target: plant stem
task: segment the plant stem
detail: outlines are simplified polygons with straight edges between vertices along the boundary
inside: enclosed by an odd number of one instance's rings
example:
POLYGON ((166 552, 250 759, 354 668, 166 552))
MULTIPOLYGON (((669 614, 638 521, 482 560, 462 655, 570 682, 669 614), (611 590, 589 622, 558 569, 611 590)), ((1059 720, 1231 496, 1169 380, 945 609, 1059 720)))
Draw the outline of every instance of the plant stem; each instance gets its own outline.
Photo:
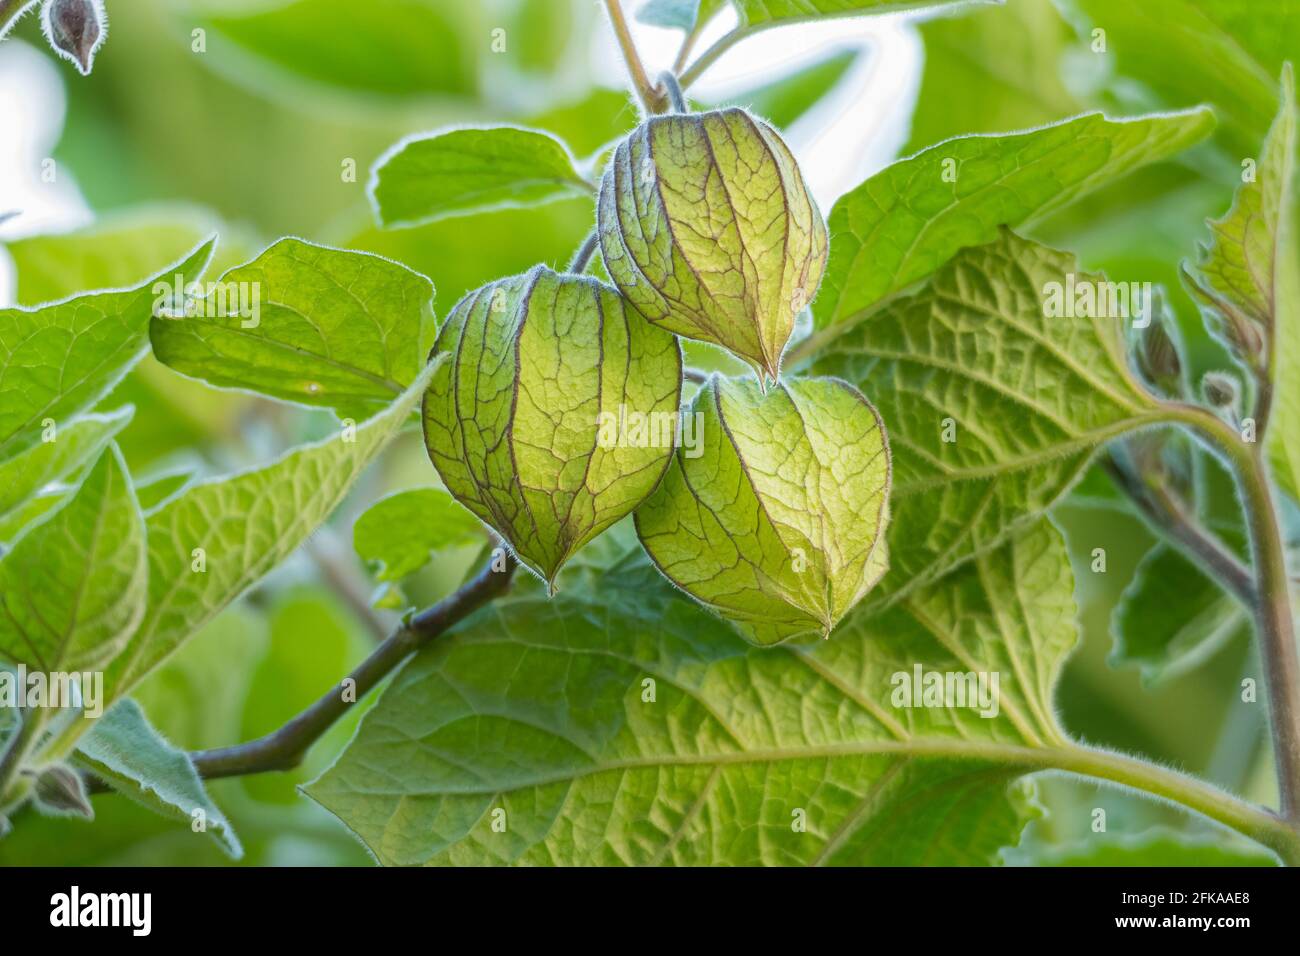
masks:
POLYGON ((28 707, 17 711, 20 724, 9 740, 8 745, 0 756, 0 810, 5 809, 9 802, 9 792, 26 756, 35 740, 40 724, 35 713, 28 707))
POLYGON ((1293 824, 1300 824, 1300 671, 1285 554, 1285 546, 1272 489, 1259 445, 1244 442, 1235 430, 1207 410, 1189 405, 1176 405, 1175 409, 1182 421, 1208 436, 1229 458, 1241 492, 1250 536, 1258 598, 1253 606, 1264 669, 1265 686, 1269 702, 1281 815, 1293 824))
POLYGON ((1109 781, 1170 800, 1231 828, 1277 852, 1287 865, 1300 865, 1300 830, 1272 813, 1241 800, 1204 782, 1143 760, 1112 752, 1078 745, 1069 745, 1048 752, 1048 762, 1052 768, 1109 781))
POLYGON ((485 604, 507 591, 517 562, 507 554, 503 571, 493 570, 491 561, 473 578, 446 599, 418 614, 391 635, 349 675, 353 685, 349 701, 337 686, 279 729, 258 739, 237 745, 192 754, 194 766, 204 778, 214 778, 290 769, 298 765, 312 745, 345 713, 414 652, 485 604))
POLYGON ((1126 493, 1146 518, 1153 530, 1178 545, 1201 564, 1206 571, 1225 586, 1246 608, 1254 609, 1259 595, 1251 571, 1216 537, 1194 520, 1166 489, 1144 485, 1141 478, 1119 464, 1112 454, 1102 460, 1102 465, 1120 490, 1126 493))
POLYGON ((588 234, 568 265, 567 272, 577 274, 585 272, 598 246, 598 230, 594 227, 588 234))
POLYGON ((707 49, 683 72, 679 73, 679 78, 682 89, 686 89, 696 81, 725 53, 733 46, 756 31, 747 27, 738 27, 725 34, 707 49))
POLYGON ((634 44, 628 24, 621 5, 621 0, 605 0, 605 5, 635 89, 647 113, 657 113, 661 111, 666 101, 663 95, 653 88, 634 44))
POLYGON ((688 113, 690 110, 676 76, 671 71, 665 71, 659 75, 659 84, 666 92, 669 103, 674 111, 680 113, 688 113))

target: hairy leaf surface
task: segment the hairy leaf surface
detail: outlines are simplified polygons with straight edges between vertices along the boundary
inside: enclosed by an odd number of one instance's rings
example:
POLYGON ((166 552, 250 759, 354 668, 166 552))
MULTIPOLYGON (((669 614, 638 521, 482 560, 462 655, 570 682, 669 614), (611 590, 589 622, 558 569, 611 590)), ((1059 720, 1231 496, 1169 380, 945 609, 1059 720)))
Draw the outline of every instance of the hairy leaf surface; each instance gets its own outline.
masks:
POLYGON ((457 504, 449 494, 439 488, 419 488, 393 494, 375 503, 358 518, 353 527, 353 539, 356 552, 363 560, 380 565, 377 581, 397 581, 413 573, 426 564, 434 552, 482 539, 480 522, 469 512, 457 504))
POLYGON ((157 357, 171 368, 221 387, 250 389, 288 401, 335 408, 342 414, 365 417, 388 405, 415 379, 425 360, 434 335, 433 288, 428 279, 392 261, 371 254, 330 248, 294 239, 282 239, 251 262, 227 272, 204 299, 191 304, 184 315, 154 317, 149 334, 157 357))
MULTIPOLYGON (((142 356, 148 344, 149 324, 155 301, 154 278, 135 288, 123 291, 89 293, 34 309, 14 308, 0 310, 0 461, 39 442, 46 418, 62 424, 101 399, 142 356)), ((158 274, 157 280, 170 283, 176 274, 191 282, 199 277, 210 258, 213 242, 209 239, 180 262, 158 274)))
POLYGON ((385 864, 932 864, 982 864, 995 860, 1000 847, 1014 843, 1031 810, 1022 786, 1012 782, 1043 746, 1059 740, 1049 697, 1059 668, 1075 639, 1073 580, 1058 533, 1042 523, 876 618, 855 615, 837 638, 808 647, 755 648, 696 605, 676 596, 641 559, 631 554, 585 582, 572 579, 550 602, 533 586, 487 608, 406 664, 366 719, 346 752, 307 792, 346 822, 385 864), (896 707, 915 670, 999 673, 999 709, 982 718, 977 706, 896 707))
POLYGON ((1104 278, 1079 272, 1073 257, 1004 232, 994 243, 961 251, 916 294, 898 299, 830 344, 813 367, 817 372, 842 377, 868 391, 888 431, 894 460, 889 573, 883 590, 892 592, 931 580, 962 561, 992 547, 1056 502, 1082 473, 1096 448, 1107 440, 1160 419, 1160 412, 1128 371, 1120 318, 1047 314, 1053 289, 1064 295, 1067 283, 1098 289, 1104 278))
POLYGON ((121 456, 114 447, 103 453, 76 493, 16 539, 0 561, 0 658, 44 673, 102 671, 121 652, 144 614, 146 595, 145 526, 121 456))
POLYGON ((1222 219, 1210 222, 1211 242, 1200 263, 1184 273, 1201 303, 1227 326, 1249 324, 1261 339, 1274 343, 1265 360, 1274 388, 1272 416, 1266 443, 1277 480, 1295 500, 1300 500, 1300 259, 1295 200, 1297 121, 1293 70, 1288 66, 1283 75, 1279 113, 1264 143, 1253 181, 1247 181, 1239 188, 1232 208, 1222 219))
POLYGON ((148 516, 149 595, 146 616, 123 654, 114 661, 106 676, 106 694, 110 700, 119 698, 178 647, 189 636, 291 554, 333 512, 358 477, 408 419, 436 366, 431 364, 389 408, 368 421, 315 444, 297 448, 266 467, 196 483, 148 516))
POLYGON ((813 309, 818 329, 859 321, 883 300, 932 273, 963 247, 991 242, 1001 227, 1031 223, 1132 170, 1175 153, 1205 137, 1215 124, 1211 111, 1202 109, 1172 115, 1113 121, 1098 114, 1085 115, 1059 124, 1019 133, 963 137, 941 143, 883 170, 838 200, 830 214, 831 253, 823 288, 813 309))
POLYGON ((117 792, 159 814, 192 826, 196 821, 195 813, 199 810, 205 831, 234 858, 242 857, 242 847, 228 820, 211 800, 187 753, 169 743, 150 723, 134 699, 125 699, 110 708, 80 741, 72 759, 73 763, 107 783, 117 792))
POLYGON ((134 408, 127 406, 109 413, 85 415, 54 432, 54 440, 38 444, 6 461, 0 461, 0 518, 6 517, 46 486, 71 474, 83 465, 96 459, 107 445, 132 418, 134 408))
POLYGON ((376 164, 369 189, 381 224, 388 226, 421 224, 446 217, 510 207, 526 206, 569 197, 592 195, 593 187, 576 168, 575 161, 567 146, 553 135, 538 130, 509 126, 477 128, 456 128, 402 141, 376 164))

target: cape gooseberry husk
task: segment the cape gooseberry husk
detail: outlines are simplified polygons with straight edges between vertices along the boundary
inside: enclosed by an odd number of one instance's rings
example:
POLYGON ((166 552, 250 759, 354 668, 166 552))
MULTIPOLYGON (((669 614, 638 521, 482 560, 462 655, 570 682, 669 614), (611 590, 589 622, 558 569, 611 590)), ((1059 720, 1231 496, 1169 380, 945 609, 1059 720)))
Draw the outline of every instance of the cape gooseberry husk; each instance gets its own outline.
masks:
POLYGON ((885 539, 891 471, 887 439, 876 411, 858 390, 837 378, 798 379, 781 384, 764 394, 754 380, 713 377, 696 395, 692 408, 694 434, 683 428, 684 439, 660 487, 635 513, 636 530, 649 555, 665 576, 697 600, 731 620, 749 641, 766 646, 811 633, 825 636, 880 579, 888 566, 885 539))
POLYGON ((656 487, 669 463, 676 437, 683 362, 677 339, 625 306, 616 290, 592 278, 560 274, 540 266, 527 273, 493 282, 467 295, 451 312, 435 343, 434 354, 451 353, 436 371, 423 403, 424 436, 429 455, 449 492, 506 541, 520 561, 552 585, 563 563, 582 546, 629 513, 656 487))
POLYGON ((827 227, 807 188, 793 155, 773 128, 740 108, 651 117, 618 145, 603 175, 598 205, 599 240, 606 269, 625 297, 652 322, 685 337, 723 346, 748 363, 760 375, 777 379, 781 356, 799 314, 814 298, 826 265, 828 246, 827 227))

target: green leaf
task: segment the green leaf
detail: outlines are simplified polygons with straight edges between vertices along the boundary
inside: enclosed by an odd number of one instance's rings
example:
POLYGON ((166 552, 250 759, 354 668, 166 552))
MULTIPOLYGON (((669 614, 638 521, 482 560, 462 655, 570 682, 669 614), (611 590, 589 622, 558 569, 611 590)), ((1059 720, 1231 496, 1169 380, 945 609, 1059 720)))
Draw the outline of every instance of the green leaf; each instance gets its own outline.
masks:
POLYGON ((345 427, 338 435, 295 449, 268 466, 195 484, 148 516, 149 601, 144 620, 105 677, 107 700, 117 700, 216 614, 286 558, 330 516, 361 473, 405 423, 437 366, 435 362, 387 409, 353 430, 345 427))
POLYGON ((482 525, 471 513, 456 503, 449 494, 439 488, 420 488, 397 493, 375 503, 356 520, 353 529, 354 549, 363 560, 379 565, 376 581, 399 581, 423 567, 434 552, 481 539, 482 525))
POLYGON ((75 419, 69 424, 52 432, 53 439, 34 446, 6 461, 0 462, 0 518, 6 517, 47 486, 73 473, 83 465, 98 458, 107 445, 132 418, 134 409, 128 405, 111 413, 88 415, 75 419))
POLYGON ((1279 865, 1276 858, 1256 845, 1240 841, 1191 836, 1162 828, 1155 828, 1143 833, 1129 836, 1096 834, 1087 839, 1059 846, 1049 847, 1035 855, 1033 865, 1060 867, 1230 867, 1235 866, 1268 867, 1279 865))
POLYGON ((753 379, 728 380, 715 376, 696 394, 690 413, 694 418, 694 447, 682 442, 659 488, 636 512, 637 533, 651 558, 670 581, 732 621, 755 643, 769 645, 812 632, 826 636, 887 570, 883 532, 887 522, 890 472, 888 447, 879 417, 859 391, 839 380, 793 379, 762 394, 753 379))
POLYGON ((136 483, 136 492, 142 511, 148 514, 189 484, 194 477, 194 473, 186 470, 164 473, 136 483))
POLYGON ((1058 121, 1080 112, 1081 106, 1061 82, 1062 58, 1076 37, 1049 0, 1018 0, 1004 5, 960 8, 952 15, 930 19, 917 25, 925 47, 925 63, 905 155, 955 136, 1029 128, 1058 121))
POLYGON ((884 300, 929 275, 962 248, 996 240, 999 225, 1017 226, 1038 220, 1129 171, 1177 152, 1206 136, 1214 124, 1212 112, 1202 109, 1179 114, 1115 121, 1093 113, 1060 124, 1020 133, 964 137, 946 142, 890 166, 841 198, 830 213, 829 226, 833 241, 825 279, 814 308, 818 329, 859 321, 884 300))
POLYGON ((717 106, 738 106, 746 108, 779 129, 788 127, 801 117, 831 91, 858 61, 860 54, 854 50, 846 50, 826 58, 790 75, 728 98, 717 106))
POLYGON ((231 241, 232 230, 213 214, 201 208, 171 202, 110 213, 89 227, 68 233, 35 235, 6 243, 6 249, 14 261, 18 304, 29 306, 68 297, 89 289, 132 288, 154 272, 159 262, 173 261, 186 255, 207 237, 220 232, 221 243, 208 267, 214 271, 239 250, 240 241, 231 241))
POLYGON ((295 0, 231 11, 225 0, 203 0, 201 23, 215 35, 209 41, 212 53, 230 58, 229 68, 255 76, 269 65, 276 72, 339 90, 372 96, 421 97, 432 95, 473 95, 478 88, 477 69, 481 51, 487 51, 489 34, 476 6, 453 0, 369 0, 360 6, 352 0, 295 0))
POLYGON ((0 561, 0 659, 46 673, 103 671, 125 647, 144 614, 147 582, 145 528, 121 455, 114 446, 100 457, 77 492, 41 521, 27 529, 0 561))
POLYGON ((1220 137, 1236 157, 1251 155, 1278 110, 1276 78, 1287 60, 1295 60, 1300 49, 1300 16, 1284 5, 1272 4, 1266 13, 1255 0, 1145 0, 1137 4, 1126 0, 1061 0, 1068 11, 1078 12, 1088 28, 1105 30, 1106 58, 1114 91, 1123 102, 1147 109, 1175 109, 1211 103, 1221 121, 1220 137))
POLYGON ((1016 527, 1030 522, 1064 495, 1083 472, 1097 447, 1110 439, 1161 420, 1163 414, 1134 380, 1127 365, 1119 319, 1053 313, 1048 300, 1065 286, 1096 289, 1103 278, 1080 273, 1072 256, 1027 241, 1006 230, 995 243, 961 251, 916 294, 898 299, 831 343, 813 367, 817 373, 839 376, 869 392, 888 431, 893 458, 892 529, 889 537, 891 570, 884 589, 892 593, 938 577, 953 566, 1000 543, 1016 527))
POLYGON ((1116 645, 1108 661, 1114 666, 1139 665, 1144 683, 1153 685, 1177 676, 1207 660, 1235 636, 1251 629, 1251 616, 1223 592, 1219 584, 1208 577, 1179 552, 1163 544, 1153 548, 1143 560, 1114 611, 1112 627, 1116 645))
MULTIPOLYGON (((114 386, 147 349, 149 322, 155 305, 154 278, 127 291, 90 293, 36 309, 15 308, 0 310, 0 461, 10 457, 40 441, 44 420, 67 421, 96 402, 114 386)), ((162 271, 156 278, 169 284, 177 274, 189 282, 198 278, 212 254, 213 240, 208 240, 177 264, 162 271)))
POLYGON ((1267 370, 1275 390, 1266 446, 1278 481, 1294 499, 1300 500, 1300 450, 1295 439, 1300 433, 1300 244, 1296 240, 1295 196, 1297 121, 1293 70, 1289 66, 1283 71, 1280 111, 1267 137, 1254 176, 1239 187, 1232 209, 1221 219, 1210 222, 1211 242, 1198 265, 1184 268, 1184 274, 1203 306, 1221 317, 1228 342, 1237 338, 1234 329, 1247 325, 1264 341, 1274 343, 1268 351, 1267 370))
POLYGON ((252 389, 283 400, 335 408, 342 415, 362 418, 389 404, 416 378, 427 356, 435 329, 432 305, 433 287, 427 278, 380 256, 314 245, 297 239, 281 239, 248 264, 229 271, 185 315, 155 317, 149 331, 156 357, 171 368, 219 387, 252 389))
POLYGON ((227 819, 211 800, 187 753, 171 745, 151 725, 135 701, 126 698, 110 708, 80 741, 72 759, 75 765, 103 780, 116 791, 161 815, 194 827, 196 819, 201 819, 206 832, 234 858, 243 856, 240 843, 227 819))
POLYGON ((1002 0, 730 0, 739 12, 742 24, 750 26, 778 26, 782 24, 837 17, 883 14, 955 5, 972 2, 998 3, 1002 0))
POLYGON ((369 191, 379 220, 385 226, 417 225, 442 218, 497 209, 533 205, 577 195, 590 196, 595 188, 576 168, 574 158, 563 142, 543 131, 511 126, 452 129, 402 141, 376 162, 369 191))
POLYGON ((993 862, 1034 813, 1018 774, 1060 736, 1052 711, 1050 690, 1075 639, 1073 581, 1059 533, 1043 523, 876 618, 855 614, 840 635, 811 647, 755 648, 698 607, 682 599, 631 555, 584 583, 568 578, 559 596, 547 602, 538 588, 518 589, 413 658, 393 680, 336 764, 306 790, 345 822, 385 864, 736 864, 961 865, 993 862), (925 673, 951 674, 998 675, 998 711, 971 706, 902 707, 917 667, 925 673))

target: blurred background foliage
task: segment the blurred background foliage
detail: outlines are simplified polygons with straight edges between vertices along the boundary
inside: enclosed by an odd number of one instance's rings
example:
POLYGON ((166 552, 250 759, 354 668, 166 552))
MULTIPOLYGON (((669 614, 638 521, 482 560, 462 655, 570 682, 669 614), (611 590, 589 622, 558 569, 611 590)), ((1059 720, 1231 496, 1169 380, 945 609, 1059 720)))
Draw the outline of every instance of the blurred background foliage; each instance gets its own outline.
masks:
MULTIPOLYGON (((111 32, 88 79, 50 57, 66 88, 67 114, 52 154, 60 173, 72 178, 94 222, 68 233, 27 226, 21 215, 5 226, 13 299, 25 305, 140 280, 214 231, 222 237, 211 278, 284 234, 384 254, 431 277, 443 315, 465 290, 540 262, 562 266, 593 223, 586 198, 387 231, 376 227, 365 193, 370 166, 399 138, 447 124, 511 121, 550 129, 586 158, 634 125, 638 114, 599 48, 611 41, 593 0, 108 0, 111 32)), ((1099 108, 1117 115, 1210 102, 1221 117, 1217 138, 1184 156, 1150 167, 1033 228, 1034 234, 1116 279, 1159 282, 1184 334, 1192 377, 1229 364, 1177 280, 1178 262, 1193 254, 1206 218, 1227 210, 1243 158, 1254 154, 1275 111, 1275 83, 1283 58, 1300 54, 1300 23, 1288 16, 1218 23, 1178 20, 1178 0, 1014 0, 880 33, 919 46, 901 126, 875 166, 962 133, 1016 130, 1099 108), (1154 47, 1143 38, 1158 23, 1172 38, 1154 47), (1229 54, 1216 46, 1216 30, 1236 40, 1229 54), (1205 55, 1221 56, 1224 68, 1195 67, 1205 55), (1092 30, 1105 23, 1103 49, 1092 30)), ((1084 633, 1057 697, 1065 724, 1075 735, 1189 770, 1259 801, 1274 797, 1262 704, 1240 702, 1240 681, 1260 674, 1247 626, 1189 632, 1143 649, 1142 669, 1115 648, 1111 620, 1155 540, 1096 469, 1056 514, 1074 552, 1084 633), (1106 551, 1105 572, 1093 570, 1096 547, 1106 551)), ((193 749, 225 745, 269 731, 335 684, 397 615, 367 607, 376 583, 351 550, 351 522, 370 502, 392 491, 437 483, 416 433, 398 440, 312 545, 220 617, 147 682, 138 695, 154 723, 175 742, 193 749)), ((206 387, 146 359, 107 400, 106 409, 134 403, 136 415, 119 440, 140 484, 161 479, 159 495, 194 476, 242 467, 329 429, 329 415, 206 387)), ((1059 776, 1038 778, 1043 814, 1006 858, 1015 864, 1267 863, 1258 851, 1171 808, 1059 776), (1097 808, 1106 810, 1106 834, 1093 832, 1097 808)), ((242 864, 367 864, 370 858, 337 821, 294 790, 329 763, 355 724, 357 713, 318 745, 297 773, 214 782, 212 790, 248 849, 242 864)), ((815 42, 796 70, 757 69, 751 82, 703 101, 742 103, 803 135, 790 137, 802 160, 861 167, 861 156, 821 156, 807 121, 833 123, 824 106, 835 99, 841 122, 864 122, 886 53, 868 36, 815 42)), ((212 843, 113 796, 99 796, 95 824, 25 815, 0 846, 0 864, 228 864, 212 843)), ((412 604, 431 602, 454 588, 477 557, 477 544, 447 550, 401 585, 412 604)), ((1241 536, 1233 491, 1203 459, 1206 504, 1224 535, 1241 536)), ((0 47, 0 66, 26 40, 26 57, 42 46, 33 17, 0 47)), ((712 350, 700 345, 689 355, 694 364, 720 364, 712 350)), ((1212 584, 1188 576, 1196 597, 1213 600, 1212 584)))

